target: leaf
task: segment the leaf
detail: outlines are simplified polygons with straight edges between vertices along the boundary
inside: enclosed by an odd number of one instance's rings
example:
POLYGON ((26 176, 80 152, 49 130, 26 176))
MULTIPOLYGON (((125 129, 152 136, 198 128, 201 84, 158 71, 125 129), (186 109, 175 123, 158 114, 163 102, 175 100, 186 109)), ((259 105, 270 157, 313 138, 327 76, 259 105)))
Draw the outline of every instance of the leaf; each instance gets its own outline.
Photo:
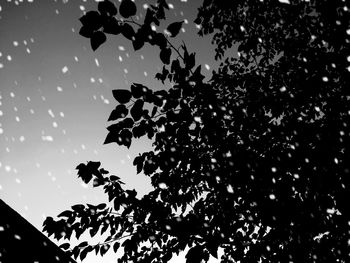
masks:
POLYGON ((80 35, 87 38, 91 38, 93 34, 94 30, 91 28, 87 26, 82 26, 79 32, 80 35))
POLYGON ((153 118, 157 112, 158 108, 157 106, 154 106, 151 113, 151 117, 153 118))
POLYGON ((60 217, 65 217, 69 218, 73 213, 72 211, 66 210, 62 212, 57 216, 60 217))
POLYGON ((135 36, 135 38, 132 42, 134 50, 136 51, 142 48, 143 47, 145 42, 144 41, 142 38, 138 37, 135 36))
POLYGON ((107 205, 104 203, 102 203, 96 206, 98 207, 95 207, 99 210, 104 210, 102 209, 106 208, 107 205))
POLYGON ((201 246, 198 245, 193 247, 187 252, 186 257, 186 263, 200 263, 202 261, 203 257, 203 250, 201 246))
POLYGON ((110 244, 103 244, 105 245, 101 246, 100 251, 100 255, 103 256, 106 254, 110 247, 110 244))
POLYGON ((166 47, 167 45, 167 40, 165 36, 164 35, 164 34, 157 32, 159 33, 155 33, 152 37, 152 41, 150 41, 151 44, 159 46, 160 49, 162 49, 166 47))
POLYGON ((112 175, 109 177, 111 181, 115 181, 120 180, 120 177, 113 175, 112 175))
POLYGON ((120 145, 124 145, 128 148, 130 147, 132 138, 132 133, 129 129, 125 129, 121 131, 120 136, 121 140, 120 145))
POLYGON ((84 211, 85 206, 81 204, 76 204, 78 205, 74 205, 71 207, 74 211, 78 212, 80 212, 84 211))
POLYGON ((132 117, 134 120, 135 121, 141 120, 140 119, 142 115, 142 113, 144 102, 144 101, 140 99, 138 99, 135 103, 131 110, 130 109, 130 113, 132 117))
POLYGON ((120 243, 119 242, 115 242, 113 246, 113 251, 116 253, 120 246, 120 243))
POLYGON ((93 250, 92 246, 87 246, 87 247, 83 249, 80 253, 80 256, 79 257, 81 261, 87 256, 87 254, 93 250))
POLYGON ((131 92, 133 97, 136 98, 140 98, 148 89, 147 87, 141 84, 137 83, 133 83, 131 86, 131 92))
POLYGON ((122 25, 121 32, 125 38, 129 39, 129 41, 130 39, 131 41, 135 34, 135 32, 132 26, 126 23, 125 23, 122 25))
POLYGON ((137 11, 137 7, 136 7, 135 3, 130 0, 122 0, 122 1, 119 7, 119 12, 121 16, 125 18, 130 18, 128 17, 133 16, 135 15, 137 11))
POLYGON ((113 16, 117 15, 118 11, 116 7, 113 3, 108 0, 105 0, 98 3, 98 10, 102 15, 113 16))
POLYGON ((169 31, 171 37, 176 37, 180 31, 182 27, 183 21, 179 22, 174 22, 170 24, 167 28, 167 31, 169 31))
POLYGON ((113 97, 120 103, 123 104, 125 104, 129 102, 131 98, 131 92, 128 90, 122 89, 118 89, 116 90, 112 90, 113 97))
POLYGON ((160 55, 159 55, 162 62, 167 65, 170 63, 171 51, 171 49, 169 48, 163 48, 160 53, 160 55))
POLYGON ((86 241, 81 242, 79 245, 78 243, 78 247, 84 247, 88 245, 88 242, 86 241))
POLYGON ((97 31, 93 33, 90 40, 92 50, 94 51, 107 40, 106 35, 101 31, 97 31))
POLYGON ((117 105, 116 107, 111 113, 108 119, 108 121, 114 121, 120 118, 124 118, 128 115, 129 111, 124 104, 119 104, 121 105, 117 105))
POLYGON ((59 246, 59 247, 64 250, 65 250, 69 249, 70 245, 69 243, 64 243, 59 246))
POLYGON ((148 8, 146 12, 145 18, 144 20, 144 24, 147 25, 151 25, 151 23, 153 23, 158 26, 160 25, 160 23, 158 19, 157 20, 156 15, 154 11, 149 8, 148 8))
POLYGON ((103 26, 103 32, 106 33, 116 35, 120 34, 122 31, 122 26, 121 26, 116 18, 112 17, 107 19, 103 26))
POLYGON ((94 31, 97 30, 102 27, 103 20, 100 14, 96 11, 89 11, 79 19, 83 26, 89 28, 94 31))

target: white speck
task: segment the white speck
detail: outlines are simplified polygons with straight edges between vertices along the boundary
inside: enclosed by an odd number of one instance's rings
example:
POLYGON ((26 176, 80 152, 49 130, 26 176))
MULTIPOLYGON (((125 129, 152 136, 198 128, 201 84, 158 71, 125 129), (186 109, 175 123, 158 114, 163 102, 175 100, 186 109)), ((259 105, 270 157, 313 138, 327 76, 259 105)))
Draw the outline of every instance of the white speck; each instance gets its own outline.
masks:
POLYGON ((210 70, 210 66, 207 64, 205 64, 205 68, 208 70, 210 70))
POLYGON ((281 92, 285 92, 286 91, 286 87, 284 86, 280 88, 280 90, 281 92))
POLYGON ((53 137, 51 136, 42 136, 42 140, 45 141, 53 142, 51 141, 53 141, 53 137))
POLYGON ((97 58, 95 58, 95 63, 97 67, 101 67, 100 66, 99 62, 97 58))
POLYGON ((79 6, 79 7, 81 11, 85 11, 85 7, 82 5, 79 6))
POLYGON ((142 55, 140 55, 140 57, 143 61, 144 60, 144 56, 142 55))
POLYGON ((55 116, 51 108, 50 110, 49 108, 48 112, 51 117, 54 118, 55 116))
POLYGON ((86 147, 83 143, 81 146, 82 150, 86 150, 86 147))
POLYGON ((350 29, 347 29, 346 32, 349 36, 350 34, 350 29))
POLYGON ((232 193, 234 192, 233 188, 231 184, 230 183, 227 187, 227 192, 232 193))
POLYGON ((15 118, 17 122, 20 122, 20 119, 17 115, 15 118))
POLYGON ((9 55, 8 54, 7 59, 8 61, 12 61, 12 57, 9 55))
POLYGON ((128 74, 128 71, 125 67, 124 69, 124 73, 127 74, 128 74))
POLYGON ((61 92, 63 91, 62 87, 58 86, 57 89, 60 93, 61 92))
POLYGON ((270 194, 269 197, 271 200, 275 200, 276 198, 277 197, 273 194, 270 194))
POLYGON ((30 109, 30 113, 33 114, 35 113, 33 109, 30 109))
POLYGON ((155 25, 151 25, 151 29, 154 31, 158 30, 157 29, 155 25))
POLYGON ((60 112, 60 116, 63 118, 64 117, 64 113, 62 112, 60 112))
POLYGON ((290 4, 289 0, 279 0, 280 3, 290 4))
POLYGON ((335 165, 336 164, 340 163, 339 162, 337 158, 334 158, 335 165))
POLYGON ((328 77, 325 76, 321 79, 325 82, 328 82, 328 77))
POLYGON ((95 83, 95 78, 91 77, 90 80, 91 83, 95 83))
POLYGON ((4 131, 1 127, 0 129, 0 134, 3 134, 4 132, 4 131))
POLYGON ((15 96, 16 95, 12 92, 11 91, 10 95, 13 99, 15 96))
POLYGON ((241 24, 240 29, 243 33, 245 30, 245 29, 241 24))
POLYGON ((174 9, 174 5, 170 3, 168 5, 170 9, 174 9))
POLYGON ((105 104, 109 104, 109 100, 108 99, 104 99, 103 101, 105 104))
POLYGON ((52 124, 54 128, 57 128, 58 126, 59 125, 55 122, 52 123, 54 124, 52 124))
POLYGON ((29 48, 26 48, 26 51, 29 55, 31 52, 29 48))
POLYGON ((166 187, 168 186, 164 183, 159 183, 158 187, 159 185, 159 188, 164 189, 168 188, 166 187))
POLYGON ((146 9, 148 9, 149 5, 148 7, 148 4, 143 4, 143 8, 146 9))
POLYGON ((66 66, 65 65, 62 69, 62 73, 64 73, 64 74, 68 72, 68 67, 66 66))
POLYGON ((1 62, 0 65, 0 69, 4 67, 4 66, 1 62))
POLYGON ((11 167, 8 165, 7 165, 4 167, 6 172, 10 172, 11 171, 11 167))
POLYGON ((123 58, 119 55, 119 56, 118 58, 121 63, 123 60, 123 58))
POLYGON ((188 24, 188 20, 186 19, 184 19, 184 23, 187 24, 188 24))
POLYGON ((25 141, 25 137, 24 136, 20 136, 19 140, 21 141, 19 142, 24 142, 25 141))
POLYGON ((147 77, 148 75, 146 71, 144 71, 144 76, 147 77))
POLYGON ((79 60, 77 56, 75 56, 74 59, 77 63, 79 60))
POLYGON ((121 51, 125 51, 125 50, 124 46, 118 46, 118 49, 121 51))
POLYGON ((18 41, 13 41, 13 44, 16 48, 19 44, 18 41))
POLYGON ((347 59, 348 62, 350 62, 350 56, 348 56, 347 59))
POLYGON ((328 209, 326 210, 328 214, 334 214, 335 212, 334 208, 332 209, 328 209))
POLYGON ((21 182, 22 181, 18 178, 15 179, 16 183, 20 184, 21 182))
POLYGON ((197 116, 193 118, 195 119, 194 120, 199 123, 201 123, 201 117, 197 116))
POLYGON ((3 113, 0 109, 0 116, 3 116, 3 113))
POLYGON ((276 167, 272 167, 271 170, 271 171, 275 173, 277 171, 276 167))

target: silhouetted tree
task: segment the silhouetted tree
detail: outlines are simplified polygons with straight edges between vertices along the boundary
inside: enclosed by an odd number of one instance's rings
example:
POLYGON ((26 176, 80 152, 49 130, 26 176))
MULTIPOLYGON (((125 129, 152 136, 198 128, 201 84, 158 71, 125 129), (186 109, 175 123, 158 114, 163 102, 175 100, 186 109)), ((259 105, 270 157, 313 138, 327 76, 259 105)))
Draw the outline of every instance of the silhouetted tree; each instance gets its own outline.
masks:
POLYGON ((350 216, 348 203, 350 196, 350 66, 350 13, 347 1, 285 0, 240 0, 224 1, 204 0, 195 22, 201 26, 200 35, 213 34, 213 42, 216 48, 216 59, 221 61, 219 68, 212 72, 212 78, 205 82, 200 66, 196 66, 194 53, 190 53, 184 44, 177 49, 169 41, 180 32, 182 21, 167 25, 168 34, 152 31, 151 24, 158 25, 165 17, 166 1, 161 0, 147 9, 143 24, 135 23, 136 5, 130 0, 123 0, 118 9, 109 1, 99 2, 97 11, 87 12, 80 20, 83 24, 80 34, 90 39, 94 50, 106 41, 106 34, 121 34, 131 41, 136 51, 146 43, 159 47, 164 68, 155 78, 172 83, 170 89, 154 91, 141 84, 133 83, 130 90, 112 90, 118 104, 109 117, 115 123, 108 127, 108 133, 105 143, 115 143, 129 147, 133 139, 146 136, 153 141, 153 150, 139 155, 134 160, 137 171, 150 177, 154 190, 138 199, 135 191, 123 189, 121 179, 100 168, 100 162, 90 162, 77 166, 78 174, 86 183, 93 179, 94 186, 103 187, 109 199, 108 205, 76 205, 58 216, 63 218, 57 221, 49 217, 44 223, 44 230, 58 238, 70 239, 73 232, 78 237, 87 230, 91 236, 108 231, 108 239, 98 244, 83 243, 69 250, 69 243, 61 245, 76 257, 84 258, 92 250, 103 255, 111 246, 116 251, 120 248, 123 252, 119 262, 167 262, 172 256, 188 247, 187 262, 207 261, 210 255, 217 257, 218 247, 224 248, 221 262, 350 262, 350 216))

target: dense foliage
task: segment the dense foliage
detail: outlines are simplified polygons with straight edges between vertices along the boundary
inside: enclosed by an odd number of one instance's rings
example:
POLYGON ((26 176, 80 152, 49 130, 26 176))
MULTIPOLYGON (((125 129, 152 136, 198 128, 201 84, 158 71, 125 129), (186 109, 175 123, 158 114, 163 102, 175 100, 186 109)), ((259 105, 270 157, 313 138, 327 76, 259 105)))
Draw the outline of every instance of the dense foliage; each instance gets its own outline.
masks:
POLYGON ((67 242, 61 246, 73 255, 82 259, 91 251, 104 255, 109 248, 123 252, 119 262, 166 262, 188 246, 187 262, 207 261, 210 255, 217 257, 218 247, 223 249, 222 262, 350 262, 350 212, 348 202, 350 195, 350 79, 350 12, 346 1, 296 0, 242 0, 226 1, 204 0, 195 22, 201 26, 199 34, 212 34, 217 58, 221 63, 209 81, 205 82, 200 65, 196 65, 194 53, 190 53, 184 44, 176 49, 170 39, 177 36, 182 26, 181 21, 170 24, 165 34, 153 31, 151 26, 166 22, 165 12, 168 6, 165 0, 159 0, 148 8, 142 25, 131 18, 137 13, 136 5, 130 0, 122 0, 119 9, 109 0, 98 3, 98 11, 89 11, 80 19, 82 26, 80 34, 90 39, 94 51, 106 41, 106 34, 120 34, 131 41, 135 50, 141 49, 146 42, 160 49, 160 58, 164 65, 163 70, 156 75, 157 80, 171 82, 171 88, 157 91, 137 83, 132 84, 130 90, 114 90, 113 95, 118 103, 108 119, 116 123, 109 126, 105 143, 115 143, 129 147, 134 139, 146 136, 153 141, 153 150, 139 155, 133 160, 138 172, 150 177, 154 190, 138 199, 135 191, 124 189, 120 178, 101 168, 99 161, 78 165, 78 175, 87 183, 93 180, 94 186, 104 188, 109 200, 109 204, 89 205, 77 205, 59 215, 60 219, 46 218, 43 229, 58 239, 70 239, 73 233, 78 237, 87 230, 91 236, 108 232, 108 237, 103 243, 91 244, 85 241, 72 249, 67 242))

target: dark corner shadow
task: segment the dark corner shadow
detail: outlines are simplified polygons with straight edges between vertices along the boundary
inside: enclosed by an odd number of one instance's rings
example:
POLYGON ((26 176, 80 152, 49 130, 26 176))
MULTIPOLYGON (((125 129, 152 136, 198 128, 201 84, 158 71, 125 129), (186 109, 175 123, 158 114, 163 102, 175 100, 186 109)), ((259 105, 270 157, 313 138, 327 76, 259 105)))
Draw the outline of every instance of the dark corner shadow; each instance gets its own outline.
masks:
POLYGON ((68 256, 57 246, 13 209, 0 199, 0 263, 12 263, 19 262, 23 263, 27 262, 34 263, 54 262, 67 263, 75 263, 75 261, 68 256))

